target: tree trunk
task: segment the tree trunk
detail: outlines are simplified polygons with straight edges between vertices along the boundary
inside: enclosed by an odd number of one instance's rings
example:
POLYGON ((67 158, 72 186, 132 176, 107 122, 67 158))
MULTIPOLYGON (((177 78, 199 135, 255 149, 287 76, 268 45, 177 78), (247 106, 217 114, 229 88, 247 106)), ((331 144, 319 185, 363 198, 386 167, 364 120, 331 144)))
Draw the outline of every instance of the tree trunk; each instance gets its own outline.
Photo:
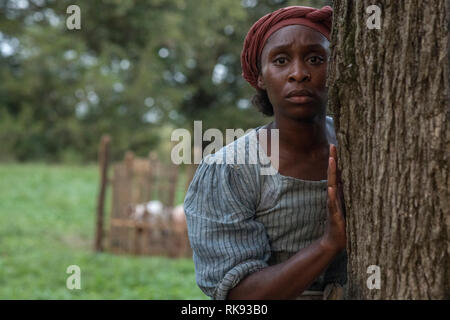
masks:
POLYGON ((450 1, 444 0, 427 1, 423 0, 400 1, 392 0, 367 1, 335 0, 332 36, 332 54, 329 69, 329 105, 334 114, 338 144, 339 167, 341 171, 346 208, 349 291, 348 299, 450 299, 450 246, 449 155, 450 145, 449 122, 450 117, 448 89, 449 85, 449 70, 448 37, 450 1), (366 8, 375 3, 381 10, 381 29, 369 29, 366 23, 371 14, 366 12, 366 8), (373 264, 380 268, 380 288, 369 289, 367 282, 371 275, 367 270, 373 264))

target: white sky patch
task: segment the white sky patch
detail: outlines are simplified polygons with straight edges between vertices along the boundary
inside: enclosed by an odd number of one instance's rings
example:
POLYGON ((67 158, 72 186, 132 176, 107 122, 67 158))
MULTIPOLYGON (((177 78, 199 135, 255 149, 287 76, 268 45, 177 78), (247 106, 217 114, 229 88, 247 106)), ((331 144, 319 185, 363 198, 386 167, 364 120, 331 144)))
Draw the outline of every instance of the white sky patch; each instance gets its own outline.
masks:
POLYGON ((24 21, 26 25, 30 25, 36 23, 34 22, 39 22, 43 20, 44 19, 44 15, 43 13, 38 11, 30 15, 26 16, 24 21))
POLYGON ((212 80, 214 84, 220 84, 226 77, 228 72, 228 68, 225 65, 221 64, 216 64, 213 71, 212 80))
POLYGON ((2 56, 8 57, 14 54, 14 50, 10 43, 4 42, 2 42, 0 45, 0 49, 2 56))
POLYGON ((58 26, 61 22, 61 19, 56 15, 52 9, 45 9, 44 12, 44 14, 48 22, 54 27, 58 26))
POLYGON ((85 53, 81 55, 80 59, 83 64, 87 66, 93 66, 97 64, 97 58, 95 56, 85 53))
POLYGON ((241 109, 248 109, 250 106, 250 101, 247 99, 239 99, 237 103, 238 108, 241 109))
POLYGON ((42 21, 44 18, 44 14, 41 12, 35 12, 32 16, 34 21, 42 21))
POLYGON ((122 61, 121 59, 120 65, 121 69, 126 70, 130 67, 131 64, 130 64, 129 60, 125 59, 123 59, 122 61))
POLYGON ((143 117, 143 121, 147 123, 157 123, 161 117, 159 112, 155 110, 151 110, 146 113, 145 113, 143 117))
POLYGON ((229 36, 233 34, 234 32, 234 27, 232 25, 228 25, 224 27, 224 33, 229 36))
POLYGON ((116 82, 115 84, 114 82, 113 89, 116 92, 122 92, 124 89, 124 85, 122 83, 118 82, 116 82))
POLYGON ((43 0, 32 0, 31 2, 38 6, 43 6, 45 3, 45 1, 43 0))
POLYGON ((88 106, 86 102, 79 102, 76 106, 75 111, 76 115, 78 118, 82 118, 87 114, 88 110, 88 106))
POLYGON ((144 103, 147 107, 151 107, 153 106, 155 101, 154 100, 152 97, 147 97, 146 99, 145 97, 144 103))
POLYGON ((5 35, 4 34, 0 32, 0 51, 1 55, 6 56, 10 56, 12 55, 18 50, 20 43, 18 39, 13 37, 9 38, 5 37, 5 35))
POLYGON ((90 103, 94 104, 98 104, 99 100, 99 98, 97 94, 93 91, 89 91, 87 96, 87 100, 88 99, 90 103))
POLYGON ((9 1, 8 3, 8 7, 12 9, 27 9, 29 7, 29 3, 28 0, 16 0, 14 1, 9 1))
POLYGON ((177 111, 175 110, 171 110, 168 115, 172 120, 176 120, 180 118, 180 117, 177 111))
POLYGON ((245 8, 252 8, 257 7, 255 6, 259 3, 258 2, 257 0, 242 0, 241 3, 241 5, 245 8))
POLYGON ((64 52, 64 58, 67 60, 72 60, 76 58, 77 56, 77 52, 74 50, 68 50, 64 52))
POLYGON ((166 48, 161 48, 158 52, 158 54, 160 57, 165 59, 166 58, 169 56, 169 50, 166 48))
POLYGON ((186 76, 181 72, 176 72, 174 75, 174 80, 179 83, 185 83, 187 80, 186 76))

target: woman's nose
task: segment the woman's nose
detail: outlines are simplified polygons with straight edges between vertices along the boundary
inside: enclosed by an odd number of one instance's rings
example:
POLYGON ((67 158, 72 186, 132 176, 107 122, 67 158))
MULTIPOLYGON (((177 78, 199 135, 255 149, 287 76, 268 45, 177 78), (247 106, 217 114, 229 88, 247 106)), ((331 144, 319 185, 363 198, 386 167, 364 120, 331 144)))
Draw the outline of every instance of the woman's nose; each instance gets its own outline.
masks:
POLYGON ((289 81, 304 82, 302 81, 310 80, 311 76, 309 71, 305 64, 299 61, 295 61, 297 62, 292 63, 290 72, 289 77, 289 81))

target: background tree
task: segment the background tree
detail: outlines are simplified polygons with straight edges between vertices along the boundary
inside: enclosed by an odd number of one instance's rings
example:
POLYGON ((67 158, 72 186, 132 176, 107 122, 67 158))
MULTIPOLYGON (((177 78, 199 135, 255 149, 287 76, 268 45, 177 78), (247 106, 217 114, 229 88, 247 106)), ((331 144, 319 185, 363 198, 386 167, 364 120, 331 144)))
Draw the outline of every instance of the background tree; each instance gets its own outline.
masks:
POLYGON ((381 29, 370 29, 365 25, 369 15, 365 10, 373 1, 335 0, 334 5, 334 22, 332 34, 332 54, 330 68, 330 106, 336 117, 336 125, 347 215, 349 266, 349 292, 351 298, 398 299, 450 299, 450 248, 449 155, 450 145, 449 122, 449 57, 448 52, 449 0, 425 1, 375 1, 381 10, 381 29), (366 283, 368 277, 367 268, 371 265, 379 265, 381 273, 381 290, 369 290, 366 283))
POLYGON ((0 0, 0 138, 2 142, 0 160, 92 161, 96 159, 98 143, 103 132, 112 135, 112 155, 114 159, 121 158, 128 148, 139 155, 147 155, 150 148, 166 155, 170 145, 170 133, 175 127, 193 128, 193 120, 202 120, 204 131, 210 127, 247 129, 269 122, 249 103, 254 91, 241 76, 240 53, 246 32, 259 17, 278 8, 290 5, 310 5, 319 7, 330 2, 325 0, 296 1, 292 0, 154 0, 102 1, 80 0, 0 0), (81 11, 81 30, 68 30, 66 26, 67 6, 77 4, 81 11))

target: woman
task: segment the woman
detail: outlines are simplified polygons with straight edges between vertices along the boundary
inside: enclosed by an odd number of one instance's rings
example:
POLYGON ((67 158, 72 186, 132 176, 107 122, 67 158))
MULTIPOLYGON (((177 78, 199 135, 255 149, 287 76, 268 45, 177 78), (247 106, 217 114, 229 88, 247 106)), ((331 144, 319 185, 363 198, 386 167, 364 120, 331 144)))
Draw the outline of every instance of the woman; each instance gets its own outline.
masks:
MULTIPOLYGON (((332 118, 326 117, 327 92, 326 79, 332 9, 328 6, 321 9, 295 6, 281 9, 263 17, 255 23, 247 34, 241 58, 244 78, 258 91, 252 102, 266 115, 274 115, 274 121, 261 128, 270 130, 279 129, 279 156, 277 169, 274 175, 261 175, 262 158, 257 164, 235 165, 210 161, 212 157, 219 158, 236 147, 252 153, 256 144, 249 137, 260 134, 260 127, 227 146, 216 154, 205 157, 199 166, 191 183, 184 203, 190 241, 193 249, 197 283, 204 293, 215 299, 334 299, 342 297, 342 285, 346 283, 345 224, 337 183, 337 156, 332 118)), ((270 142, 262 154, 272 154, 270 142)))

